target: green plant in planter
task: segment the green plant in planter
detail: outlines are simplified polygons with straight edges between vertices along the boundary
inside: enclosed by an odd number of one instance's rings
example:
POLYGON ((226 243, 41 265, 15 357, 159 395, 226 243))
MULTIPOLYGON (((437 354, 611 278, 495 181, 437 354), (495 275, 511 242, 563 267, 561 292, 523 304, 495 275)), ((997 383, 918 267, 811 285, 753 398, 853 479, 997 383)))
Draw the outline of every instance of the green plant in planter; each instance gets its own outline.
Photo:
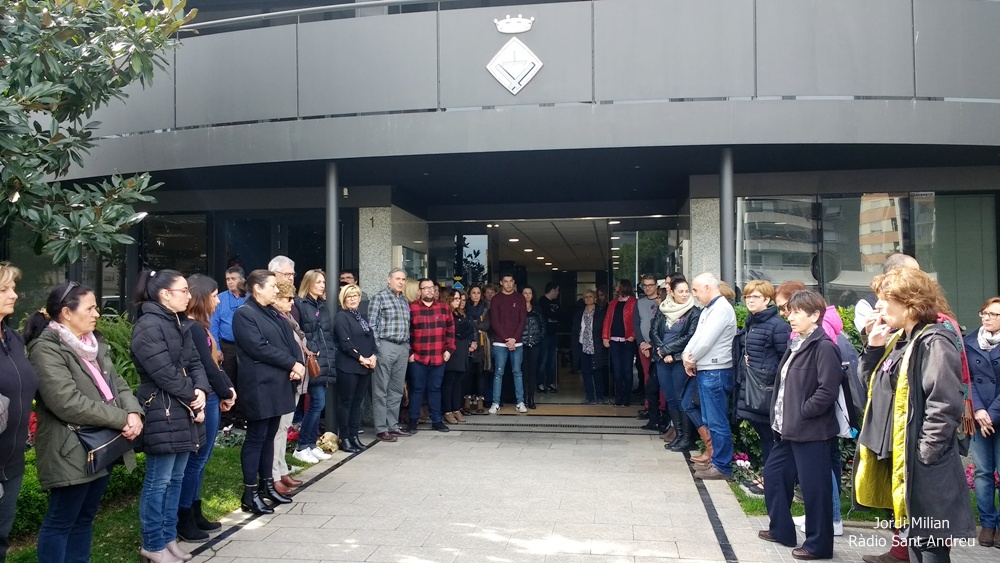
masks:
POLYGON ((131 358, 130 347, 133 326, 129 319, 127 313, 119 316, 107 317, 102 316, 98 320, 96 330, 101 334, 108 345, 110 354, 116 370, 129 384, 133 392, 139 386, 139 376, 131 358))

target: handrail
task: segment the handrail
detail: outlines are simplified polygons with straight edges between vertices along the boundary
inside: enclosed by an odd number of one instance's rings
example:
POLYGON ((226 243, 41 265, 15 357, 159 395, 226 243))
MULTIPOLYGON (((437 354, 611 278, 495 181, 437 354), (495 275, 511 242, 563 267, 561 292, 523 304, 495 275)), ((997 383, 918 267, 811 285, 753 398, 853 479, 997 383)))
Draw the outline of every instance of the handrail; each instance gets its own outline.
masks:
POLYGON ((367 0, 360 2, 330 5, 273 12, 236 17, 186 25, 180 28, 181 32, 191 32, 214 27, 219 27, 289 17, 293 17, 331 12, 358 10, 356 9, 422 4, 437 4, 459 0, 367 0))

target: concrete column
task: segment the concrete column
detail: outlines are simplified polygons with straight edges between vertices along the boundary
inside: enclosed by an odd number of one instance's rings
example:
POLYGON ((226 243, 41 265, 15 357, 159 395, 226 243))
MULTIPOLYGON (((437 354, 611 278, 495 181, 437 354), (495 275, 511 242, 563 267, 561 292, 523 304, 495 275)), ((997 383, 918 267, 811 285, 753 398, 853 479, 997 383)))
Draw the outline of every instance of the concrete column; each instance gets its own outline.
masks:
MULTIPOLYGON (((329 315, 333 316, 339 308, 338 294, 339 286, 338 282, 340 269, 340 241, 339 206, 342 195, 340 190, 337 173, 337 166, 334 161, 327 164, 326 186, 327 190, 326 221, 326 250, 327 310, 329 315)), ((336 417, 336 404, 337 400, 336 389, 334 385, 328 385, 326 389, 327 398, 325 412, 324 423, 327 431, 332 431, 339 434, 336 417)))
POLYGON ((358 222, 359 246, 359 257, 358 261, 360 278, 366 291, 371 295, 385 287, 388 273, 394 266, 392 259, 393 240, 392 236, 393 228, 392 207, 365 207, 359 208, 358 222))
POLYGON ((702 273, 709 272, 719 275, 721 262, 720 255, 720 201, 716 198, 691 198, 690 203, 690 250, 689 255, 690 271, 685 272, 689 279, 702 273))
POLYGON ((736 235, 735 220, 736 222, 734 189, 733 184, 733 156, 731 148, 724 148, 721 155, 720 170, 720 237, 721 279, 734 287, 736 283, 735 261, 736 235))

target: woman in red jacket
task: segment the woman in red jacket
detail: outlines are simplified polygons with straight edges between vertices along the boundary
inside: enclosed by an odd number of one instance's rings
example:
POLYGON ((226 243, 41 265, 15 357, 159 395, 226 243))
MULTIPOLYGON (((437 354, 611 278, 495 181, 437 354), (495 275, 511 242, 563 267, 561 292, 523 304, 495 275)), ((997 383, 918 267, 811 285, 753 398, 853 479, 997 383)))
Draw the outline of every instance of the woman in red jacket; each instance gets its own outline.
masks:
POLYGON ((623 279, 617 284, 616 299, 609 304, 602 330, 603 345, 609 349, 610 360, 615 390, 613 402, 616 406, 629 406, 631 393, 636 349, 633 321, 636 304, 631 281, 623 279))

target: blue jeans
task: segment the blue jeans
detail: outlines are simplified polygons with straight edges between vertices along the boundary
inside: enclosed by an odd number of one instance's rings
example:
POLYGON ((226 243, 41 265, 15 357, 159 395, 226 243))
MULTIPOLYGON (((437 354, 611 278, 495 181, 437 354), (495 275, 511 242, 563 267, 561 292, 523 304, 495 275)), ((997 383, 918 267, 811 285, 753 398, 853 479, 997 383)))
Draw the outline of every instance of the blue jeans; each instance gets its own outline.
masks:
POLYGON ((318 385, 310 385, 308 389, 309 402, 309 406, 302 419, 297 447, 297 450, 312 449, 316 447, 318 437, 320 417, 325 406, 326 396, 326 385, 320 384, 318 385))
POLYGON ((139 515, 142 531, 142 545, 144 549, 151 552, 162 551, 170 541, 176 540, 177 515, 182 481, 190 452, 162 454, 146 454, 146 473, 140 497, 139 515))
MULTIPOLYGON (((664 362, 657 356, 653 356, 651 363, 651 370, 655 376, 659 384, 660 390, 665 397, 668 410, 680 410, 680 394, 673 378, 673 369, 674 364, 668 364, 664 362)), ((683 371, 683 366, 680 370, 683 371)))
POLYGON ((5 493, 0 498, 0 562, 6 561, 6 553, 9 547, 8 536, 13 526, 15 515, 16 504, 22 484, 23 478, 23 473, 17 476, 1 482, 5 493))
POLYGON ((693 403, 695 397, 699 392, 699 384, 697 378, 691 378, 683 371, 683 364, 681 364, 680 372, 684 374, 685 380, 682 386, 681 407, 691 421, 696 429, 704 425, 700 403, 696 407, 693 403))
POLYGON ((414 361, 410 363, 410 376, 409 403, 410 425, 415 425, 420 417, 420 411, 425 393, 428 399, 428 405, 432 423, 443 423, 441 404, 441 391, 445 368, 444 364, 433 366, 414 361))
POLYGON ((541 344, 537 375, 537 385, 551 386, 557 382, 556 372, 557 368, 556 356, 557 344, 557 335, 547 335, 542 339, 541 344))
POLYGON ((191 507, 195 501, 200 499, 200 492, 205 468, 214 451, 215 441, 220 425, 221 414, 219 407, 220 400, 214 392, 210 392, 206 400, 204 427, 206 434, 206 443, 201 446, 198 451, 190 454, 183 478, 179 506, 186 509, 191 507))
POLYGON ((522 367, 523 351, 522 346, 517 346, 514 351, 510 351, 506 346, 493 346, 492 352, 493 354, 494 373, 493 386, 493 404, 499 404, 500 400, 502 380, 508 357, 510 362, 514 381, 516 403, 521 404, 524 400, 523 380, 522 367))
POLYGON ((110 479, 110 473, 96 480, 81 484, 55 488, 50 491, 48 509, 43 523, 39 532, 37 557, 39 562, 78 563, 88 563, 90 557, 93 523, 105 490, 110 479))
POLYGON ((629 406, 632 388, 636 346, 634 342, 625 342, 611 341, 609 349, 612 373, 615 389, 615 404, 629 406))
POLYGON ((975 494, 982 527, 995 529, 1000 527, 1000 516, 997 511, 996 498, 997 492, 994 477, 994 471, 1000 470, 1000 434, 996 433, 988 437, 983 437, 978 428, 972 439, 970 452, 975 468, 975 494))
POLYGON ((712 464, 721 472, 727 475, 732 474, 733 443, 729 419, 729 394, 733 388, 734 382, 732 369, 697 371, 702 420, 710 431, 713 449, 712 464))

